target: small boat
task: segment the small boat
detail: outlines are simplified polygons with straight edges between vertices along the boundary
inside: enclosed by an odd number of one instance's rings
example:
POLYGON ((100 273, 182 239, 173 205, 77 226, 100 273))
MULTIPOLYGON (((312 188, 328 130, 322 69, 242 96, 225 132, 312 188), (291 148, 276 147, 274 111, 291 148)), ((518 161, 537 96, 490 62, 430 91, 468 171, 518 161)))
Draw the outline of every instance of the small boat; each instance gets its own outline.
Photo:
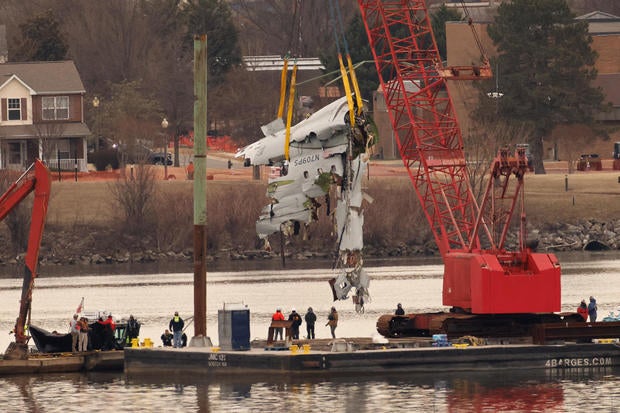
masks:
MULTIPOLYGON (((111 342, 106 342, 105 333, 105 329, 99 322, 95 322, 88 325, 92 328, 89 332, 88 350, 119 350, 131 344, 128 335, 127 322, 122 322, 116 323, 113 338, 111 342)), ((30 325, 29 328, 30 335, 33 339, 38 351, 42 353, 50 353, 71 352, 72 338, 70 333, 59 333, 55 331, 51 332, 35 325, 30 325)), ((138 322, 138 334, 140 325, 138 322)))
POLYGON ((39 352, 44 353, 50 353, 71 352, 72 338, 70 333, 60 334, 56 332, 50 332, 34 325, 29 325, 29 332, 39 352))

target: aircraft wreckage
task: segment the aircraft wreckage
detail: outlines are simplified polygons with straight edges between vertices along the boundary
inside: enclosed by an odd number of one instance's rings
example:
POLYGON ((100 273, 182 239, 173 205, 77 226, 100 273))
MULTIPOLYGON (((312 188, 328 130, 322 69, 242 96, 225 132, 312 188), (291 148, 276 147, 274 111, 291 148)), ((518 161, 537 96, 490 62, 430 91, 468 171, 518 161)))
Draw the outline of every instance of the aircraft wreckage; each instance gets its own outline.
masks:
POLYGON ((362 311, 364 303, 369 301, 369 278, 363 267, 363 201, 372 202, 371 198, 362 192, 362 179, 367 168, 370 148, 374 142, 374 137, 370 130, 370 125, 363 111, 350 111, 347 98, 343 97, 324 107, 292 127, 288 133, 280 118, 262 128, 265 137, 237 152, 236 157, 244 159, 244 166, 266 165, 271 166, 267 191, 270 203, 264 207, 256 224, 257 235, 268 244, 269 235, 281 231, 285 234, 298 233, 302 225, 306 226, 318 219, 317 209, 323 199, 329 212, 331 205, 336 205, 332 213, 336 224, 339 256, 334 268, 334 277, 329 281, 332 289, 334 300, 346 300, 351 289, 355 289, 353 299, 358 311, 362 311), (353 126, 349 121, 351 113, 356 114, 353 126))

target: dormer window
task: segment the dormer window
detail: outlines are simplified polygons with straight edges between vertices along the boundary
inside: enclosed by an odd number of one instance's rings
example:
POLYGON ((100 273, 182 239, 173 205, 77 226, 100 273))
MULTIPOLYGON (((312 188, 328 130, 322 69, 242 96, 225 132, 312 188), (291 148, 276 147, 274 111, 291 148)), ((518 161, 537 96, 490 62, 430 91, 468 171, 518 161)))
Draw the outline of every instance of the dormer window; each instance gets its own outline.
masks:
POLYGON ((20 120, 22 119, 21 114, 21 99, 17 98, 9 98, 7 104, 8 102, 8 120, 20 120))
POLYGON ((42 97, 42 120, 65 120, 69 119, 69 96, 57 96, 55 97, 42 97))

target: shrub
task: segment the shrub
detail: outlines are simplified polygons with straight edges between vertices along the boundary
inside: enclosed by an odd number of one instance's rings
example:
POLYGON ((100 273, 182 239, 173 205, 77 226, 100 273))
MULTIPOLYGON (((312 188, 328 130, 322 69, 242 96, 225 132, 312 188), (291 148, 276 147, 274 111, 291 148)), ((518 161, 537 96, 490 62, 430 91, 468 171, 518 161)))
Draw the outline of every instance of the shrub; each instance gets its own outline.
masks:
POLYGON ((259 216, 262 208, 268 203, 265 193, 265 186, 254 183, 243 183, 233 184, 227 183, 219 184, 209 183, 207 191, 207 209, 208 213, 207 220, 207 249, 213 249, 232 248, 253 249, 257 238, 255 227, 255 223, 259 216))
POLYGON ((109 164, 113 169, 119 169, 119 163, 118 152, 114 149, 104 149, 89 154, 89 162, 93 163, 97 171, 105 171, 109 164))
POLYGON ((403 243, 409 245, 421 245, 432 239, 428 223, 415 192, 407 178, 390 178, 388 179, 376 179, 371 181, 366 192, 374 199, 373 203, 364 209, 364 232, 365 244, 381 247, 403 243))
POLYGON ((172 199, 168 193, 157 193, 154 207, 156 219, 155 221, 156 231, 155 237, 157 242, 157 249, 164 251, 180 251, 193 246, 193 194, 184 192, 175 194, 172 199))

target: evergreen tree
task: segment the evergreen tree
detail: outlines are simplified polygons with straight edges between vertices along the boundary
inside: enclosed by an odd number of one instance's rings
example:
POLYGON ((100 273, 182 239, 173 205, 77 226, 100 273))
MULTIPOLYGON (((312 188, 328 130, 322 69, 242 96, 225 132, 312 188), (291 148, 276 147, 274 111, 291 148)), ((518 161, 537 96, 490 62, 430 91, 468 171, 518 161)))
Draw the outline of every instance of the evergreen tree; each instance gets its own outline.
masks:
POLYGON ((488 32, 497 47, 499 53, 495 67, 501 69, 502 96, 493 112, 487 112, 487 116, 497 116, 503 120, 527 124, 534 132, 530 142, 536 173, 544 173, 542 140, 551 133, 555 126, 564 123, 593 123, 593 115, 602 108, 603 95, 600 89, 591 87, 591 82, 596 76, 594 65, 597 56, 590 46, 592 39, 588 32, 588 23, 576 20, 565 0, 515 0, 500 4, 495 22, 488 27, 488 32))
POLYGON ((202 34, 207 34, 207 59, 209 70, 208 82, 213 85, 220 84, 224 79, 224 75, 233 67, 241 63, 241 54, 238 44, 238 33, 233 23, 230 7, 225 0, 193 0, 188 3, 187 9, 188 23, 188 37, 186 44, 188 50, 193 50, 193 35, 202 34))
POLYGON ((68 46, 64 36, 61 32, 59 23, 56 19, 52 11, 49 10, 27 21, 19 26, 22 33, 22 39, 18 42, 18 46, 12 57, 14 61, 56 61, 65 59, 68 51, 68 46))

